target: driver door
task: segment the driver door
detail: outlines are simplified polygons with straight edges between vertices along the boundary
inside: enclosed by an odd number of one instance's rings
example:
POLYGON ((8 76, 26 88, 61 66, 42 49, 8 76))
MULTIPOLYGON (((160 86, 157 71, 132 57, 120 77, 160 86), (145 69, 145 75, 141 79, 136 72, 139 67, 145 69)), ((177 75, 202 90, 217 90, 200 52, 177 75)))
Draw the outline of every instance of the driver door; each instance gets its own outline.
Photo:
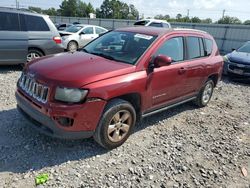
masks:
POLYGON ((157 51, 154 56, 160 55, 158 54, 165 55, 171 57, 173 61, 171 65, 159 67, 154 69, 151 76, 151 105, 152 109, 160 108, 161 107, 175 102, 179 100, 183 93, 183 85, 185 84, 185 80, 186 76, 185 71, 183 68, 184 54, 184 40, 182 36, 177 36, 168 39, 159 47, 157 51))
POLYGON ((97 37, 94 31, 94 27, 90 26, 89 26, 87 27, 86 27, 81 31, 80 36, 80 40, 79 45, 80 43, 80 48, 84 46, 97 37))

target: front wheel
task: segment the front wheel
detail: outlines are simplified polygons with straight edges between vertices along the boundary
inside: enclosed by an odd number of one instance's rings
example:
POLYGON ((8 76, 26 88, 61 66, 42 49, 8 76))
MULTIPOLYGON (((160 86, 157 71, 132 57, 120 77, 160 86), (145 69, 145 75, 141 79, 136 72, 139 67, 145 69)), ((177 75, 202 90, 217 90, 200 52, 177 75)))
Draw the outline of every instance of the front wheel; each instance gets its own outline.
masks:
POLYGON ((38 50, 34 49, 30 49, 28 52, 27 57, 27 62, 29 62, 35 59, 39 58, 43 56, 42 52, 41 52, 38 50))
POLYGON ((78 50, 78 45, 75 41, 71 41, 68 43, 67 50, 70 52, 74 52, 78 50))
POLYGON ((208 80, 202 88, 199 93, 195 101, 195 104, 200 107, 202 107, 206 106, 209 102, 212 96, 214 88, 214 82, 212 80, 208 80))
POLYGON ((113 149, 123 144, 127 139, 131 133, 135 124, 136 120, 136 113, 133 107, 129 102, 119 99, 114 99, 108 103, 104 111, 103 115, 95 132, 94 137, 95 141, 105 148, 108 149, 113 149))

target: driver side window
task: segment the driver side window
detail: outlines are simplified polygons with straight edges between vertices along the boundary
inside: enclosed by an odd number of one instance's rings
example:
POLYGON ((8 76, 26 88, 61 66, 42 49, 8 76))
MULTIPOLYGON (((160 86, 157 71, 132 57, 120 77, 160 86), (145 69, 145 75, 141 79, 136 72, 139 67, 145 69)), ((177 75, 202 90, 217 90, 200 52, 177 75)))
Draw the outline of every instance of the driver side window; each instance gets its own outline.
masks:
POLYGON ((93 27, 86 27, 88 28, 84 28, 83 31, 85 34, 94 34, 93 29, 93 27))
POLYGON ((184 53, 183 46, 184 48, 183 41, 183 37, 174 37, 176 38, 172 38, 164 42, 162 46, 160 46, 155 55, 156 56, 160 54, 165 55, 169 57, 171 57, 174 62, 183 61, 184 59, 184 53))

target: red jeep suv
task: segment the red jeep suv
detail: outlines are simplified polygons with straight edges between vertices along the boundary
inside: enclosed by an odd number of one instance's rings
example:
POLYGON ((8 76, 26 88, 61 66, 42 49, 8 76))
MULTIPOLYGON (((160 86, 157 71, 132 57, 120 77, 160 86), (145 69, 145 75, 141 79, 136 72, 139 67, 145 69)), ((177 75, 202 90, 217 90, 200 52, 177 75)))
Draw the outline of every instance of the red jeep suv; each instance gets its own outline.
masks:
POLYGON ((30 62, 25 68, 17 84, 16 98, 19 111, 40 131, 48 135, 61 138, 76 139, 92 137, 102 146, 109 149, 117 147, 124 143, 131 133, 137 121, 144 117, 148 116, 169 108, 192 100, 200 107, 206 106, 212 96, 213 90, 222 75, 223 59, 219 54, 217 46, 212 36, 202 31, 186 29, 168 29, 152 27, 133 27, 120 29, 106 33, 84 47, 81 51, 73 53, 65 53, 44 57, 30 62))

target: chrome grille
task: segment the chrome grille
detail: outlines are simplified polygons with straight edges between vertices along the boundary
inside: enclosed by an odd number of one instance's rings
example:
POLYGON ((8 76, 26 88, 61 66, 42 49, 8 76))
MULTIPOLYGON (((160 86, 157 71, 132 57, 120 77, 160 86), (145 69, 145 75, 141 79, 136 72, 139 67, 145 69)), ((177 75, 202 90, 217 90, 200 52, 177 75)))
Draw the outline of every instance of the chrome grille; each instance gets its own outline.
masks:
POLYGON ((19 80, 19 85, 22 90, 30 96, 34 98, 40 102, 45 103, 47 102, 49 92, 49 88, 48 87, 43 85, 36 82, 34 78, 33 78, 27 74, 22 74, 19 80))

